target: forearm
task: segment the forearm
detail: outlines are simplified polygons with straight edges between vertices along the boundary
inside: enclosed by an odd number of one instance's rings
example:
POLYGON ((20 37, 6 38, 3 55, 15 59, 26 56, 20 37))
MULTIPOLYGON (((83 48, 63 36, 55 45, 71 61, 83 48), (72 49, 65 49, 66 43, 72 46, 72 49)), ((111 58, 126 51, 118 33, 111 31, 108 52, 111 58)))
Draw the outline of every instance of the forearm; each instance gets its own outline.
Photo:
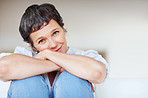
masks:
POLYGON ((34 58, 19 54, 11 54, 13 55, 6 56, 0 59, 0 79, 5 81, 17 79, 21 79, 26 78, 32 76, 41 74, 54 71, 59 69, 59 66, 58 66, 54 63, 48 60, 43 60, 34 58))
POLYGON ((106 68, 104 64, 92 58, 84 56, 78 55, 74 55, 62 53, 54 52, 50 52, 50 55, 47 55, 47 59, 48 58, 52 61, 59 65, 66 70, 75 75, 79 77, 87 80, 93 83, 99 83, 104 80, 104 79, 106 75, 106 68))

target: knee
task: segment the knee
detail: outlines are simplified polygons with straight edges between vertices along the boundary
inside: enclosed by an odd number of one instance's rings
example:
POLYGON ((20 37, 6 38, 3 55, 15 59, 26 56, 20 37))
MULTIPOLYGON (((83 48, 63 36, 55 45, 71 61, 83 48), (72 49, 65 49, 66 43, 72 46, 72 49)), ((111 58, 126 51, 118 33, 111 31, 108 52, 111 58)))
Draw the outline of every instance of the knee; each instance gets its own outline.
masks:
MULTIPOLYGON (((71 96, 77 96, 74 98, 80 97, 78 98, 83 97, 85 96, 85 98, 94 98, 89 96, 93 96, 93 93, 91 85, 88 81, 80 78, 66 71, 65 71, 61 73, 55 84, 54 89, 54 94, 55 96, 62 95, 65 97, 65 96, 69 96, 73 97, 71 96)), ((61 98, 63 98, 62 96, 61 98)))
MULTIPOLYGON (((48 87, 43 78, 41 75, 37 75, 39 76, 35 76, 19 80, 13 80, 11 83, 8 93, 9 96, 19 96, 21 98, 25 98, 26 95, 26 98, 29 98, 42 95, 44 96, 44 95, 48 96, 48 87), (39 94, 41 95, 38 95, 39 94), (23 96, 25 97, 22 97, 23 96)), ((38 96, 37 98, 39 98, 38 96)))
POLYGON ((78 84, 79 88, 81 85, 82 87, 84 83, 89 84, 89 82, 88 81, 78 77, 66 71, 65 71, 61 73, 58 78, 56 82, 56 85, 60 86, 58 85, 62 86, 69 85, 74 86, 75 84, 75 88, 78 84), (65 84, 66 85, 61 85, 61 84, 65 84))
POLYGON ((20 87, 22 87, 25 89, 28 88, 35 88, 41 86, 46 86, 46 84, 42 76, 40 75, 36 75, 38 76, 35 76, 23 79, 17 80, 13 80, 11 84, 12 86, 13 84, 13 88, 15 85, 16 89, 18 87, 21 89, 20 87), (24 87, 22 86, 26 86, 24 87))

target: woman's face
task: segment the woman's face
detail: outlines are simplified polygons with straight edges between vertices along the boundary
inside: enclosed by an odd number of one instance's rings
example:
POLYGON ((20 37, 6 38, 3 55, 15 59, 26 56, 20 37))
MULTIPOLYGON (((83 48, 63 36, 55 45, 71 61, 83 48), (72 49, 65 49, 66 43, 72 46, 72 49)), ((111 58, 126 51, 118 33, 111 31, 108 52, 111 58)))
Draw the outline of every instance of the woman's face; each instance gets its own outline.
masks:
POLYGON ((67 44, 65 36, 65 32, 66 33, 64 28, 61 27, 55 20, 51 19, 49 23, 50 24, 45 25, 47 26, 42 26, 41 29, 30 34, 30 37, 33 42, 34 48, 38 51, 42 51, 46 49, 47 49, 58 52, 66 53, 67 51, 67 44))

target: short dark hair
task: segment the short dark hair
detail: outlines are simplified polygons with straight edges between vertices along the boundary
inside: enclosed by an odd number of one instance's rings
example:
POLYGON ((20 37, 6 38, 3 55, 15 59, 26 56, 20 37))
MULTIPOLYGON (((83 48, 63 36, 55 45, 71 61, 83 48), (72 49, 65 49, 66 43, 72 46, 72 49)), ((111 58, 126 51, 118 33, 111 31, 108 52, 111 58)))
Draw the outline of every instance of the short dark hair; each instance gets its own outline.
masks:
POLYGON ((21 19, 20 25, 19 27, 19 31, 25 42, 30 43, 31 43, 32 47, 33 45, 33 43, 29 36, 31 33, 36 31, 40 29, 43 24, 44 23, 48 24, 52 18, 53 19, 62 27, 64 26, 63 20, 59 13, 54 6, 54 5, 47 3, 39 5, 36 4, 29 6, 26 10, 21 19))

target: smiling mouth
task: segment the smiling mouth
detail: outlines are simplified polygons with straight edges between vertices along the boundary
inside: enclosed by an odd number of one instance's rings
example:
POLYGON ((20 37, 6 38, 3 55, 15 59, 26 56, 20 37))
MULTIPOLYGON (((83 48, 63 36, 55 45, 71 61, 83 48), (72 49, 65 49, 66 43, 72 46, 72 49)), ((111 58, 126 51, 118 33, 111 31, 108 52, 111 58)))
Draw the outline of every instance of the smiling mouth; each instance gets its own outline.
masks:
POLYGON ((61 52, 62 46, 56 50, 54 51, 58 52, 61 52))

